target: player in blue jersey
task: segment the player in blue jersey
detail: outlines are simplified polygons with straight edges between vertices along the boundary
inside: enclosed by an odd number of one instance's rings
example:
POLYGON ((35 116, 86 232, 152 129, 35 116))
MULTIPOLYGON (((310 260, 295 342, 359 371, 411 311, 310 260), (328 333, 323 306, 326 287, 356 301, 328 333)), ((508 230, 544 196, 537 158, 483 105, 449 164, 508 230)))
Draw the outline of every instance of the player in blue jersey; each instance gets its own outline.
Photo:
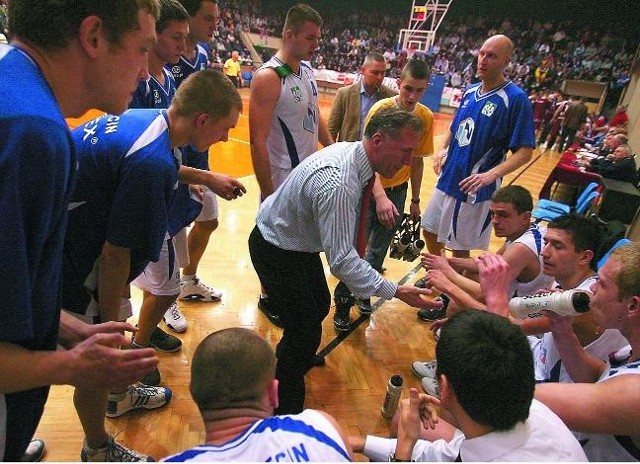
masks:
POLYGON ((154 24, 159 10, 155 0, 113 0, 109 2, 32 0, 14 0, 9 6, 12 45, 0 45, 0 156, 0 285, 4 299, 0 312, 3 322, 0 333, 0 460, 20 461, 38 425, 51 384, 67 384, 89 388, 106 385, 119 389, 153 369, 158 362, 151 349, 125 353, 116 347, 128 341, 119 331, 136 329, 128 324, 114 323, 90 326, 60 313, 59 294, 67 205, 75 179, 75 151, 64 117, 78 117, 92 107, 119 114, 126 109, 148 50, 155 39, 154 24), (56 351, 57 342, 69 350, 56 351))
MULTIPOLYGON (((206 185, 228 199, 238 198, 244 190, 242 184, 231 177, 180 166, 174 155, 179 146, 191 144, 202 150, 221 140, 226 140, 230 128, 234 127, 242 108, 241 98, 231 83, 218 72, 210 70, 197 73, 190 77, 176 94, 168 110, 131 110, 120 116, 105 116, 91 121, 73 131, 78 153, 78 183, 70 204, 69 223, 66 237, 63 285, 63 308, 76 314, 85 321, 115 321, 124 319, 130 314, 122 313, 120 303, 125 286, 145 269, 150 261, 159 261, 163 252, 171 256, 173 247, 166 234, 169 222, 168 207, 178 181, 206 185)), ((104 428, 104 416, 117 417, 133 409, 161 407, 171 399, 170 389, 160 387, 131 386, 127 390, 107 395, 107 388, 75 389, 74 400, 86 437, 82 453, 83 460, 105 460, 99 445, 109 436, 104 428)), ((133 348, 149 346, 151 332, 163 316, 162 312, 140 312, 139 327, 131 344, 133 348)), ((176 267, 170 257, 166 262, 168 267, 176 267)), ((135 455, 136 459, 148 458, 143 455, 135 455)))
POLYGON ((217 0, 180 0, 181 4, 185 7, 190 16, 190 29, 186 44, 186 50, 180 58, 177 63, 173 63, 169 66, 178 86, 191 74, 199 70, 205 69, 209 67, 207 47, 208 41, 212 38, 220 16, 217 0))
MULTIPOLYGON (((175 81, 172 74, 164 67, 168 64, 177 62, 186 48, 185 44, 189 29, 189 14, 177 0, 160 0, 160 16, 156 26, 157 41, 150 53, 148 62, 149 78, 140 82, 130 107, 135 108, 149 108, 164 109, 168 108, 176 91, 175 81)), ((166 275, 168 268, 166 260, 149 263, 149 269, 137 284, 145 293, 140 312, 159 311, 161 306, 165 308, 165 320, 176 329, 186 330, 186 320, 177 307, 171 309, 179 293, 179 279, 175 282, 166 275)), ((182 217, 186 215, 189 219, 183 222, 189 224, 201 211, 201 203, 191 199, 188 185, 181 184, 172 199, 170 211, 170 225, 174 222, 180 222, 182 217)), ((155 327, 150 340, 152 347, 164 352, 174 352, 179 350, 182 344, 181 340, 164 332, 160 327, 155 327)), ((143 383, 150 385, 159 385, 160 380, 159 376, 154 375, 143 379, 143 383)), ((170 233, 177 251, 179 244, 174 237, 175 233, 170 233)), ((141 323, 145 322, 147 318, 141 318, 141 323)), ((166 252, 162 256, 167 257, 166 252)))
POLYGON ((309 462, 332 461, 349 461, 353 458, 351 449, 341 428, 333 417, 322 411, 308 409, 297 415, 273 416, 274 409, 278 406, 278 381, 275 377, 276 356, 269 343, 258 334, 245 328, 229 328, 212 333, 202 341, 196 350, 192 361, 190 390, 204 421, 206 438, 204 444, 165 459, 170 462, 195 461, 219 462, 224 461, 264 462, 271 461, 304 461, 309 462))
MULTIPOLYGON (((209 189, 203 189, 202 210, 195 220, 187 238, 185 230, 179 231, 176 242, 177 246, 182 243, 182 239, 186 238, 184 253, 178 253, 181 257, 180 262, 183 272, 180 282, 180 299, 196 301, 220 301, 222 293, 201 281, 197 275, 197 268, 209 242, 210 236, 218 227, 218 205, 216 196, 209 189)), ((208 43, 216 29, 220 14, 217 0, 180 0, 190 15, 190 30, 187 40, 187 49, 176 65, 170 66, 178 85, 189 75, 197 70, 209 67, 208 56, 208 43)), ((209 151, 199 152, 191 147, 185 147, 183 161, 186 166, 209 170, 209 151)), ((187 329, 187 324, 177 304, 174 303, 169 309, 164 319, 168 326, 179 333, 187 329)), ((183 197, 176 197, 175 210, 186 210, 184 206, 189 201, 183 197)))
POLYGON ((511 58, 514 46, 508 37, 496 34, 484 42, 478 54, 478 72, 481 82, 470 86, 464 93, 442 149, 434 158, 434 171, 440 175, 428 208, 423 216, 422 225, 429 252, 439 255, 444 245, 452 250, 455 257, 468 257, 471 249, 487 249, 491 232, 489 205, 491 196, 500 186, 502 177, 518 168, 530 160, 535 143, 532 109, 526 93, 510 81, 506 80, 503 73, 511 58), (508 151, 512 152, 511 157, 505 158, 508 151))
POLYGON ((176 90, 176 84, 173 74, 164 67, 168 64, 176 63, 180 58, 186 49, 186 39, 189 32, 189 15, 177 0, 160 0, 160 16, 156 24, 156 30, 157 42, 149 53, 148 64, 149 78, 140 81, 129 106, 131 108, 152 108, 165 109, 169 107, 176 90))

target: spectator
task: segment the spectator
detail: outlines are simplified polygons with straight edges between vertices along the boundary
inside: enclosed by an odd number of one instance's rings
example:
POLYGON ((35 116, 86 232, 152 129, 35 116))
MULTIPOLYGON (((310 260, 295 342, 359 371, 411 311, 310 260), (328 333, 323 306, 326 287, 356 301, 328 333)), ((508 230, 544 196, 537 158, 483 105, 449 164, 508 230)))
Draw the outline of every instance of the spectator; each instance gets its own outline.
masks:
POLYGON ((231 57, 226 60, 223 67, 224 74, 230 79, 236 88, 239 88, 243 86, 243 82, 240 64, 238 60, 239 60, 239 52, 234 50, 231 54, 231 57))
POLYGON ((335 141, 354 141, 361 140, 363 135, 366 116, 373 105, 379 100, 391 97, 396 94, 393 90, 382 84, 386 71, 387 64, 383 56, 378 53, 372 52, 365 57, 361 70, 362 78, 357 82, 348 86, 340 88, 333 101, 328 122, 328 130, 335 141))
POLYGON ((638 178, 636 166, 631 149, 629 145, 619 145, 613 152, 604 159, 600 158, 589 160, 579 160, 580 163, 587 167, 588 170, 595 172, 606 178, 632 183, 634 185, 638 183, 638 178))
POLYGON ((626 107, 623 105, 618 105, 614 114, 609 122, 609 127, 617 127, 626 128, 628 124, 629 120, 628 116, 626 112, 626 107))
POLYGON ((588 108, 584 102, 585 98, 578 98, 568 110, 565 116, 564 123, 560 135, 560 139, 558 143, 559 149, 561 153, 572 145, 574 141, 577 132, 585 122, 588 112, 588 108))

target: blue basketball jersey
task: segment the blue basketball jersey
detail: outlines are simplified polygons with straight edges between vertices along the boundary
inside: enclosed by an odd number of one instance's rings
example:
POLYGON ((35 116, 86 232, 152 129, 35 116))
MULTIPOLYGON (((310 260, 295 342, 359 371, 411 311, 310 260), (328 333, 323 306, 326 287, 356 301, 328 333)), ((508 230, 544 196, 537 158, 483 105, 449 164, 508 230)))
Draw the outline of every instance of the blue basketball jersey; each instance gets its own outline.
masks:
POLYGON ((162 70, 165 82, 163 86, 155 77, 151 76, 145 81, 139 81, 138 86, 130 104, 128 108, 149 108, 164 109, 168 108, 176 92, 176 85, 173 75, 167 69, 163 68, 162 70))
POLYGON ((131 253, 129 282, 138 276, 150 261, 156 261, 168 227, 168 207, 177 185, 179 164, 170 145, 168 121, 165 110, 136 109, 125 112, 121 117, 106 115, 88 122, 74 130, 72 134, 77 147, 78 157, 78 182, 69 206, 69 220, 64 249, 63 307, 83 315, 91 298, 88 292, 96 289, 86 284, 106 241, 116 246, 129 249, 131 253))
MULTIPOLYGON (((169 231, 170 235, 174 235, 182 229, 192 223, 199 214, 201 210, 202 205, 196 202, 191 197, 187 187, 180 187, 170 209, 172 218, 169 231)), ((202 42, 196 45, 196 57, 192 62, 183 55, 177 63, 172 65, 167 65, 174 77, 177 87, 190 75, 198 71, 209 67, 208 52, 208 46, 202 42)), ((208 154, 208 150, 200 152, 190 146, 181 149, 183 155, 182 162, 185 166, 193 167, 198 169, 209 170, 208 154)))
POLYGON ((0 45, 0 170, 0 245, 3 266, 0 264, 0 285, 3 291, 2 320, 0 327, 0 340, 19 343, 29 349, 41 349, 41 344, 54 327, 57 335, 59 307, 58 293, 60 284, 62 248, 66 218, 66 207, 73 186, 75 154, 70 134, 55 97, 37 65, 26 53, 12 46, 0 45))
POLYGON ((446 160, 437 184, 438 189, 462 201, 474 203, 490 200, 492 193, 500 187, 500 179, 495 182, 482 188, 475 195, 468 195, 461 192, 459 184, 465 178, 473 174, 486 172, 501 163, 509 150, 514 151, 521 147, 535 147, 535 141, 532 108, 526 93, 511 81, 507 81, 502 85, 485 94, 481 93, 481 83, 470 86, 463 95, 460 106, 451 125, 451 141, 446 160))
POLYGON ((170 70, 174 77, 177 86, 179 87, 184 80, 190 75, 197 71, 205 69, 209 66, 209 63, 207 49, 205 44, 197 44, 196 49, 196 54, 195 59, 191 61, 183 55, 176 64, 169 65, 165 66, 170 70))
MULTIPOLYGON (((0 44, 0 158, 0 286, 3 296, 1 308, 0 341, 13 343, 29 350, 56 350, 59 328, 62 251, 68 204, 75 176, 75 153, 71 136, 54 94, 35 61, 25 52, 16 47, 0 44)), ((41 418, 49 390, 48 386, 0 395, 3 406, 0 410, 0 453, 6 461, 19 461, 33 436, 41 418)), ((10 376, 11 372, 5 372, 1 375, 10 376)))

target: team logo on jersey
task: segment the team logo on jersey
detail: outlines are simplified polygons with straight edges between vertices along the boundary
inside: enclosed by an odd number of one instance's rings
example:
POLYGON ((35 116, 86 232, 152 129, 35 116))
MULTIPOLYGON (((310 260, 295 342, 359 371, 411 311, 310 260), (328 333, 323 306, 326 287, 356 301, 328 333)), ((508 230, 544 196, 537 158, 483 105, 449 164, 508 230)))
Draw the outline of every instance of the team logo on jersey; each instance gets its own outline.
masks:
POLYGON ((484 105, 484 106, 481 112, 484 116, 491 117, 497 107, 497 105, 496 104, 489 101, 484 105))
POLYGON ((294 102, 298 103, 302 101, 302 94, 300 89, 297 85, 293 87, 290 90, 294 100, 294 102))
POLYGON ((303 121, 303 127, 307 132, 315 133, 317 125, 317 118, 315 108, 309 105, 307 112, 307 114, 303 121))
POLYGON ((471 141, 475 125, 475 124, 472 118, 466 118, 460 123, 456 132, 456 139, 458 142, 458 146, 463 147, 469 145, 471 141))

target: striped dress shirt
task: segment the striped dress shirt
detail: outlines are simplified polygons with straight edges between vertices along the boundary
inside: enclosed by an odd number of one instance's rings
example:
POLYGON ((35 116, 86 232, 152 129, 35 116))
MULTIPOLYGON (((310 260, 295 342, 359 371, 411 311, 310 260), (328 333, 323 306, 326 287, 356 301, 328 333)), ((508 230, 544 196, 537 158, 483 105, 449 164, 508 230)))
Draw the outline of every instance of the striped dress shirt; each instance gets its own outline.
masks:
POLYGON ((375 295, 388 299, 393 299, 398 285, 385 279, 366 262, 358 256, 355 246, 363 190, 374 172, 361 142, 340 142, 325 148, 310 156, 294 169, 281 186, 263 202, 257 216, 257 226, 266 241, 284 250, 311 253, 325 252, 332 273, 347 285, 357 297, 366 298, 375 295))

